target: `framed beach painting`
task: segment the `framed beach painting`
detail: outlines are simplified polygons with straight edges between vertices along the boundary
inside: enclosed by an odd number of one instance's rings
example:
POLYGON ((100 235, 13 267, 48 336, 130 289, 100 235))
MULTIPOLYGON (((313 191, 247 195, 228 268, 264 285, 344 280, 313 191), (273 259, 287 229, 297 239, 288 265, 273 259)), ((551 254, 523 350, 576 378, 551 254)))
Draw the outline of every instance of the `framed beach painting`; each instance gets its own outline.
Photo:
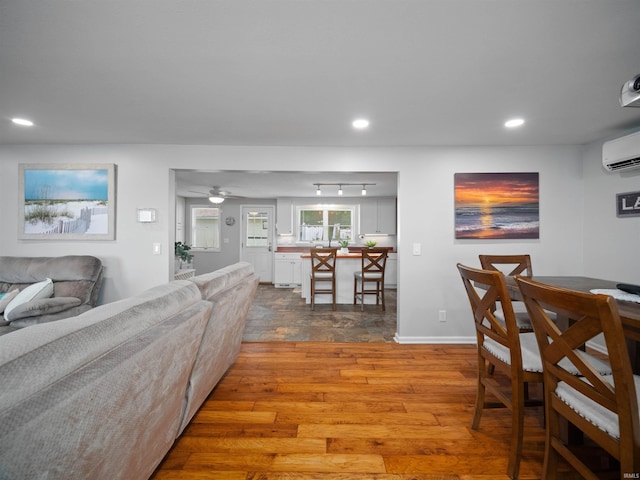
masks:
POLYGON ((20 239, 55 240, 115 240, 115 164, 62 165, 56 164, 19 164, 19 196, 18 233, 20 239))
POLYGON ((455 239, 539 239, 539 173, 455 173, 454 177, 455 199, 455 239))

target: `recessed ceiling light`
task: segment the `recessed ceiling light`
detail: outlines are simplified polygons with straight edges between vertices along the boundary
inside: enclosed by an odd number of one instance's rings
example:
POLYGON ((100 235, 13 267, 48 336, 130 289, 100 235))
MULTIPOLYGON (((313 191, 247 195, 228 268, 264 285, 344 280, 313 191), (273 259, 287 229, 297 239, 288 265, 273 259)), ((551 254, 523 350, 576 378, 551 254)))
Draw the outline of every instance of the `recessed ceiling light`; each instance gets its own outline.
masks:
POLYGON ((15 124, 23 126, 33 126, 34 124, 33 122, 27 119, 21 118, 13 118, 12 121, 15 124))
POLYGON ((365 129, 369 126, 369 122, 367 119, 359 118, 361 119, 357 119, 352 122, 352 126, 357 129, 365 129))
POLYGON ((524 119, 520 118, 514 118, 505 122, 504 126, 508 128, 515 128, 521 126, 525 123, 524 119))

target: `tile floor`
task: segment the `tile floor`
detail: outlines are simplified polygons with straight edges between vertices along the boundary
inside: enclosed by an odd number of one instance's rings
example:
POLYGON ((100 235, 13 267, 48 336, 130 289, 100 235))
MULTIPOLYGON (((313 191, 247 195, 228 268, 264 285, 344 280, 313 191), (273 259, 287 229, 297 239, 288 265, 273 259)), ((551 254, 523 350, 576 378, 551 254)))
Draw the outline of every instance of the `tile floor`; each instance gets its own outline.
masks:
POLYGON ((392 342, 396 331, 396 307, 397 301, 396 290, 385 289, 386 312, 382 312, 381 306, 367 305, 362 313, 360 305, 337 305, 336 311, 332 310, 331 305, 318 304, 313 312, 301 297, 299 289, 291 289, 275 288, 271 285, 260 284, 254 302, 249 312, 243 338, 245 342, 268 341, 304 341, 327 342, 392 342))

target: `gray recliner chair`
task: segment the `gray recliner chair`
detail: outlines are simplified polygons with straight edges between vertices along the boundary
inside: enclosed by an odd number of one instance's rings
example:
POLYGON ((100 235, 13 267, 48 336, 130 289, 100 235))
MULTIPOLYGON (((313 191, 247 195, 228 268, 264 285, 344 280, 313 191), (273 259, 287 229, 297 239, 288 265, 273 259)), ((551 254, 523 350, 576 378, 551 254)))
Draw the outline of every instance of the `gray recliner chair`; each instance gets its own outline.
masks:
POLYGON ((96 306, 103 278, 103 266, 101 260, 92 256, 80 256, 73 255, 56 257, 0 257, 0 294, 7 293, 17 290, 22 291, 31 285, 51 279, 53 283, 53 295, 46 298, 36 298, 16 306, 6 316, 0 311, 0 336, 16 329, 78 315, 96 306))

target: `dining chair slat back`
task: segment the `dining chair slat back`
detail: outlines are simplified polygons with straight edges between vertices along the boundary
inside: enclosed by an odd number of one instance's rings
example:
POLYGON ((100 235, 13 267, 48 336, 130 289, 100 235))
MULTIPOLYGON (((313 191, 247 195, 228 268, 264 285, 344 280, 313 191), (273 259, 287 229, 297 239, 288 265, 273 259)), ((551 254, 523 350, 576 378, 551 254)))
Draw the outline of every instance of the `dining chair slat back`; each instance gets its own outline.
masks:
POLYGON ((479 258, 482 269, 502 271, 508 276, 525 275, 530 277, 533 276, 532 264, 530 255, 526 254, 504 255, 492 255, 480 254, 479 258), (506 271, 504 271, 497 266, 508 266, 506 271))
MULTIPOLYGON (((489 270, 500 271, 508 276, 523 275, 531 277, 533 274, 532 264, 530 255, 526 254, 500 255, 494 255, 480 254, 479 258, 482 269, 489 270)), ((525 307, 522 302, 512 302, 519 330, 522 332, 532 332, 533 328, 525 307)), ((498 317, 503 317, 497 305, 496 306, 498 317)))
POLYGON ((561 418, 567 420, 619 461, 620 475, 640 475, 640 437, 638 391, 640 387, 640 377, 634 376, 616 301, 608 295, 586 293, 547 285, 524 277, 515 277, 532 320, 543 363, 546 412, 546 436, 543 478, 554 480, 560 455, 586 479, 598 478, 585 462, 569 448, 561 434, 561 418), (592 361, 594 357, 583 353, 580 348, 600 334, 604 337, 611 374, 607 375, 592 361), (567 330, 561 332, 550 312, 567 317, 571 324, 567 330), (567 370, 568 361, 579 371, 577 376, 567 370))

